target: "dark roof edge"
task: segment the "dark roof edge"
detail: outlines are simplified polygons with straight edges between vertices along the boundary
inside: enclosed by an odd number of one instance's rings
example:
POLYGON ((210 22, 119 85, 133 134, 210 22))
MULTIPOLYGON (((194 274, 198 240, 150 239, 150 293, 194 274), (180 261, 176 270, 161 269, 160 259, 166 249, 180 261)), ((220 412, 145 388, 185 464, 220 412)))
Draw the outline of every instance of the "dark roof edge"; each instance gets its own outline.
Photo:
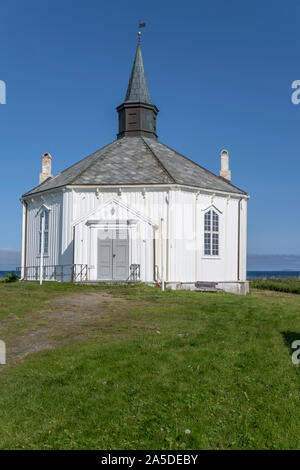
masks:
MULTIPOLYGON (((33 196, 50 191, 54 191, 58 190, 67 186, 67 184, 63 184, 63 185, 52 187, 54 188, 41 189, 40 191, 32 192, 35 188, 34 188, 26 193, 23 194, 20 199, 22 200, 22 199, 33 196)), ((41 186, 40 184, 38 187, 41 186)))
POLYGON ((33 191, 38 188, 43 186, 46 182, 50 182, 48 181, 54 179, 50 177, 48 178, 38 185, 34 187, 29 191, 28 191, 21 196, 22 197, 28 195, 33 191))

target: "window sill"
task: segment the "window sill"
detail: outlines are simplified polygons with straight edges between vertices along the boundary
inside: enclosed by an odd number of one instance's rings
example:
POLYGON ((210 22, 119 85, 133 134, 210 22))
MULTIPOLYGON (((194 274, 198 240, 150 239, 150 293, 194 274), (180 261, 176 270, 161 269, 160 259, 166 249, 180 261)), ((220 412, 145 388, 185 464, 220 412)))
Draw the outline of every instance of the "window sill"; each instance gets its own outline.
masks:
POLYGON ((201 257, 203 258, 201 259, 205 259, 212 260, 210 259, 217 260, 221 260, 221 257, 220 256, 210 255, 205 255, 201 257))

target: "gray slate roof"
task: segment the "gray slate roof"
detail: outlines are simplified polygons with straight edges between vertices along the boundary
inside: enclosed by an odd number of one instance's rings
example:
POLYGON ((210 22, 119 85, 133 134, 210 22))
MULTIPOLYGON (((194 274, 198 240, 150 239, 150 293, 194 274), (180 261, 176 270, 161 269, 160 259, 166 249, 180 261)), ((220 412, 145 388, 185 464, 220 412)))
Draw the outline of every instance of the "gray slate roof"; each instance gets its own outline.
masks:
POLYGON ((140 137, 124 137, 111 143, 75 164, 56 176, 46 181, 23 195, 27 196, 67 185, 125 185, 178 184, 193 186, 205 189, 241 194, 246 193, 222 178, 213 174, 199 165, 152 138, 140 137))
POLYGON ((126 95, 125 102, 141 102, 151 104, 151 100, 144 68, 143 60, 140 45, 138 45, 137 48, 134 62, 126 95))

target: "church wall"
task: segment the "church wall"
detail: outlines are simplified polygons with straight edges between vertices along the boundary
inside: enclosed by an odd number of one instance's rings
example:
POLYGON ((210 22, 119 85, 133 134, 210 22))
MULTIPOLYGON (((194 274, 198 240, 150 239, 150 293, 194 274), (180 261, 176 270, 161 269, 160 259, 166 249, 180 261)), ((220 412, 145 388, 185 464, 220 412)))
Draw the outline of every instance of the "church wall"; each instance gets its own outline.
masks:
POLYGON ((168 266, 169 264, 168 280, 171 282, 181 281, 182 282, 191 282, 195 281, 195 219, 195 191, 183 191, 179 189, 177 190, 171 190, 169 196, 169 239, 168 243, 169 249, 169 255, 168 266))
POLYGON ((74 191, 66 189, 63 192, 63 205, 61 217, 61 241, 59 249, 59 254, 60 264, 64 265, 68 265, 73 264, 73 236, 72 219, 73 207, 74 191))
POLYGON ((198 212, 200 231, 199 256, 198 254, 199 264, 198 276, 200 281, 237 281, 238 241, 238 198, 230 198, 217 196, 213 197, 205 196, 201 195, 199 199, 199 207, 198 212), (219 256, 206 256, 204 253, 204 213, 211 207, 215 207, 219 217, 219 256))
POLYGON ((161 208, 165 203, 165 199, 168 193, 168 190, 151 189, 146 188, 145 191, 141 188, 126 189, 128 188, 121 189, 120 193, 118 189, 100 188, 98 193, 95 189, 84 190, 73 190, 74 196, 74 201, 72 215, 73 221, 79 219, 95 209, 106 201, 114 197, 115 197, 129 206, 141 212, 146 216, 152 219, 157 223, 159 222, 161 208))
MULTIPOLYGON (((95 244, 91 237, 91 227, 87 225, 85 219, 112 198, 137 211, 152 222, 151 224, 138 220, 134 233, 135 238, 131 243, 131 263, 141 264, 141 281, 153 282, 154 263, 157 267, 158 276, 156 280, 160 281, 162 272, 161 253, 161 231, 163 231, 164 267, 164 279, 170 283, 203 281, 228 282, 238 280, 238 214, 240 206, 240 253, 239 274, 241 282, 246 280, 247 207, 247 201, 238 197, 206 194, 200 191, 176 188, 132 188, 117 189, 99 188, 98 192, 94 189, 68 189, 27 199, 28 206, 27 219, 27 266, 39 265, 40 259, 38 254, 39 244, 39 219, 37 212, 43 204, 50 208, 49 231, 49 253, 45 259, 45 265, 73 264, 87 264, 92 268, 90 272, 92 278, 96 279, 95 269, 97 254, 94 249, 95 244), (209 257, 204 255, 204 212, 212 206, 219 215, 219 256, 209 257), (75 224, 75 245, 73 247, 73 228, 75 224)), ((127 211, 118 215, 122 220, 135 218, 127 211)), ((109 219, 110 214, 95 214, 100 219, 109 219)))
MULTIPOLYGON (((238 223, 239 197, 229 197, 221 195, 211 195, 195 191, 177 190, 171 190, 170 195, 169 227, 171 235, 169 243, 169 270, 168 281, 172 282, 219 281, 237 281, 238 275, 238 223), (219 256, 204 256, 204 213, 211 208, 219 214, 219 256)), ((246 280, 246 218, 247 202, 242 200, 241 204, 240 233, 240 280, 246 280)))
MULTIPOLYGON (((135 219, 135 217, 130 213, 122 211, 118 214, 111 215, 109 210, 99 213, 98 212, 105 203, 113 198, 118 201, 143 215, 153 223, 151 224, 138 220, 134 232, 134 239, 130 241, 131 245, 130 250, 131 255, 130 264, 134 263, 140 265, 141 273, 141 280, 147 282, 153 282, 154 263, 159 266, 159 277, 161 274, 160 264, 161 258, 161 245, 158 232, 160 230, 154 230, 153 225, 160 226, 162 217, 165 221, 167 217, 167 206, 166 199, 168 194, 168 190, 158 190, 137 188, 135 189, 122 189, 121 192, 117 189, 101 188, 97 193, 96 189, 90 190, 73 190, 72 221, 75 226, 75 264, 88 264, 90 267, 90 279, 96 279, 96 275, 97 257, 95 235, 92 227, 86 223, 87 219, 108 220, 114 219, 119 216, 119 220, 135 219)), ((167 270, 166 263, 167 256, 165 250, 165 275, 167 270)))
MULTIPOLYGON (((32 197, 26 200, 27 204, 27 223, 26 246, 26 266, 39 266, 40 262, 39 249, 39 240, 40 218, 38 212, 41 206, 45 205, 49 210, 49 244, 48 253, 45 257, 44 262, 45 265, 56 265, 60 263, 59 254, 60 236, 61 230, 62 196, 62 192, 54 192, 51 194, 32 197)), ((34 270, 31 270, 31 274, 33 275, 34 270)))
POLYGON ((240 280, 242 281, 246 281, 247 277, 247 203, 244 199, 241 202, 241 250, 240 271, 240 280))
MULTIPOLYGON (((137 263, 141 265, 141 272, 142 280, 147 281, 153 280, 153 255, 158 268, 159 280, 161 276, 161 241, 160 237, 162 224, 164 243, 164 278, 170 282, 221 281, 236 281, 238 274, 237 264, 238 260, 238 221, 239 197, 229 197, 221 195, 210 195, 193 190, 171 189, 162 190, 156 189, 148 189, 144 192, 141 188, 131 189, 125 189, 120 192, 115 189, 100 189, 98 195, 96 190, 74 190, 74 202, 72 208, 73 222, 86 215, 113 197, 123 202, 152 220, 158 227, 155 233, 155 255, 153 251, 153 230, 147 231, 142 223, 137 225, 137 263), (219 215, 219 256, 214 257, 204 256, 204 212, 211 207, 216 208, 219 215)), ((240 234, 240 280, 246 280, 246 215, 247 203, 243 199, 241 203, 240 234)), ((83 248, 76 248, 76 263, 89 263, 89 243, 80 242, 83 248)), ((83 224, 75 236, 81 240, 88 241, 90 236, 89 228, 83 224)), ((72 238, 72 232, 68 235, 72 238)))

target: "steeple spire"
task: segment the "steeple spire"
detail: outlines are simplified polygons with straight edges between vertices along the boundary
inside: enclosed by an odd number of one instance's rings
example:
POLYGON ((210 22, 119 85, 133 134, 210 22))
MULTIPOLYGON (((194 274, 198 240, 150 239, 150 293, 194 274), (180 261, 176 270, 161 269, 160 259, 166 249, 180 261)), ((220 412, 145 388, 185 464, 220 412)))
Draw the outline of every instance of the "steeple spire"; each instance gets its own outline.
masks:
POLYGON ((135 57, 134 63, 132 69, 129 83, 125 99, 125 102, 141 102, 151 104, 151 100, 146 77, 140 44, 138 44, 135 57))
POLYGON ((151 100, 146 77, 145 72, 141 49, 140 43, 139 41, 137 48, 129 82, 126 94, 125 100, 120 106, 116 107, 119 114, 119 131, 116 137, 121 138, 125 136, 134 136, 143 135, 148 137, 157 138, 156 131, 156 117, 158 113, 157 107, 151 103, 151 100))

